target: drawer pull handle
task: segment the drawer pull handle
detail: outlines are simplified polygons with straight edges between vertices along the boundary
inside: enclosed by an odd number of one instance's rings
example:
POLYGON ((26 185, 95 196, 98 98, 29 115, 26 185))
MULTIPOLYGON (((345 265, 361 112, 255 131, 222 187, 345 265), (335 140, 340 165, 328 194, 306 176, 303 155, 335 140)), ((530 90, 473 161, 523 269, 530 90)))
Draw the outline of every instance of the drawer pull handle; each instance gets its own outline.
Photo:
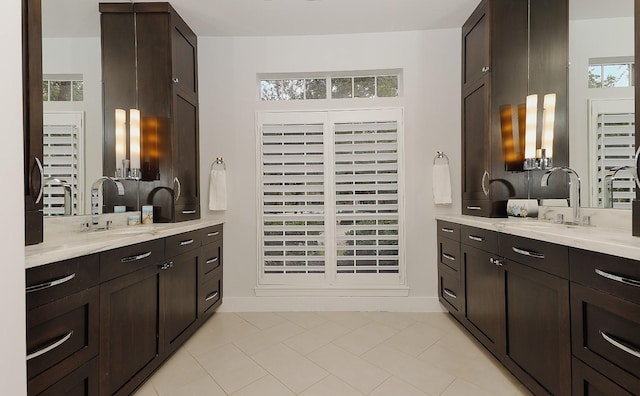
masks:
POLYGON ((205 302, 207 302, 214 299, 219 295, 218 291, 216 291, 205 298, 205 302))
POLYGON ((595 269, 595 273, 605 278, 619 282, 625 284, 637 287, 640 287, 640 281, 634 279, 622 277, 623 276, 613 274, 603 271, 599 269, 595 269))
POLYGON ((182 210, 182 214, 195 214, 196 212, 196 210, 182 210))
POLYGON ((468 238, 471 240, 479 242, 484 242, 484 238, 482 237, 477 236, 473 235, 468 235, 468 238))
POLYGON ((466 208, 469 210, 480 210, 483 208, 479 206, 467 206, 466 208))
POLYGON ((213 257, 215 258, 211 258, 206 261, 206 264, 211 264, 218 261, 218 257, 213 257))
POLYGON ((483 192, 486 195, 484 196, 488 196, 490 192, 490 184, 489 187, 485 187, 485 180, 489 180, 489 182, 491 182, 489 178, 490 178, 489 172, 486 170, 485 170, 482 177, 481 181, 481 185, 483 192))
POLYGON ((149 251, 148 252, 133 256, 125 257, 121 259, 121 263, 125 263, 130 262, 141 260, 149 257, 152 253, 153 252, 149 251))
POLYGON ((512 247, 512 250, 517 253, 522 255, 531 257, 539 259, 544 259, 545 255, 541 253, 526 250, 515 247, 512 247))
POLYGON ((442 256, 447 259, 453 261, 455 261, 455 257, 445 253, 442 253, 442 256))
POLYGON ((454 231, 453 229, 449 228, 441 228, 442 231, 448 233, 453 233, 454 231))
POLYGON ((75 278, 76 274, 74 273, 72 274, 56 280, 51 281, 36 285, 26 287, 26 293, 30 293, 50 288, 67 282, 75 278))
POLYGON ((207 234, 207 237, 211 237, 219 235, 221 233, 218 231, 214 231, 216 232, 211 232, 207 234))
POLYGON ((632 347, 627 345, 611 336, 604 331, 600 330, 599 332, 602 337, 608 342, 619 349, 640 359, 640 351, 632 347))
POLYGON ((180 242, 180 246, 186 246, 192 244, 194 241, 194 239, 188 239, 190 240, 185 240, 180 242))
POLYGON ((70 339, 74 332, 73 330, 68 333, 60 338, 49 345, 26 356, 26 360, 28 361, 32 359, 42 355, 60 346, 70 339))
POLYGON ((457 297, 457 295, 452 291, 446 288, 443 288, 443 292, 450 297, 456 299, 457 297))

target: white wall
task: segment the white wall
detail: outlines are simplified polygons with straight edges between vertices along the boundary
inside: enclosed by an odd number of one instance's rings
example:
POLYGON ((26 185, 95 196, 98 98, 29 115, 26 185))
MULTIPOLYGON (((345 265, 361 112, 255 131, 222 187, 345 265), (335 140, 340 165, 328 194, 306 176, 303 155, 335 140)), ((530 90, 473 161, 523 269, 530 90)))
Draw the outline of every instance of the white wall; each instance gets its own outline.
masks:
POLYGON ((588 109, 587 100, 599 98, 634 98, 634 88, 594 89, 588 89, 588 72, 589 58, 604 57, 634 56, 634 17, 628 18, 616 18, 570 21, 569 46, 570 53, 569 90, 569 131, 570 165, 581 177, 582 184, 581 197, 583 205, 588 206, 590 196, 589 185, 589 164, 588 109))
POLYGON ((84 155, 85 163, 83 175, 85 188, 81 192, 84 196, 85 207, 83 213, 90 213, 90 199, 86 196, 88 186, 95 180, 102 175, 102 145, 103 141, 101 63, 100 38, 96 37, 89 38, 48 38, 43 40, 43 74, 74 74, 83 76, 84 84, 84 97, 82 102, 44 102, 44 111, 85 111, 85 151, 84 155))
POLYGON ((0 207, 0 216, 3 225, 0 229, 0 248, 3 264, 0 279, 0 310, 3 316, 2 336, 0 342, 0 381, 2 395, 26 395, 25 332, 24 226, 22 140, 22 100, 21 41, 21 0, 3 0, 0 4, 0 14, 2 18, 0 25, 0 51, 3 55, 3 60, 0 64, 0 105, 3 121, 2 154, 0 158, 0 167, 3 171, 3 194, 0 207))
MULTIPOLYGON (((254 118, 256 110, 306 108, 316 103, 268 103, 259 101, 256 74, 263 73, 339 71, 402 68, 404 74, 403 97, 379 102, 375 105, 403 106, 405 110, 406 251, 407 275, 411 296, 379 308, 409 310, 440 309, 437 300, 436 240, 434 215, 439 212, 459 213, 460 165, 460 29, 348 35, 280 37, 200 37, 199 42, 200 150, 203 215, 207 216, 208 182, 209 168, 216 156, 223 156, 227 165, 228 195, 225 230, 225 303, 222 309, 277 309, 276 305, 265 305, 264 300, 254 298, 257 275, 256 145, 254 118), (431 185, 432 161, 436 151, 443 151, 450 157, 454 196, 454 204, 437 209, 433 203, 431 185)), ((372 106, 367 100, 348 100, 330 104, 330 108, 372 106)), ((317 309, 331 309, 328 299, 327 305, 313 305, 317 309)), ((271 302, 288 306, 285 300, 271 302)))

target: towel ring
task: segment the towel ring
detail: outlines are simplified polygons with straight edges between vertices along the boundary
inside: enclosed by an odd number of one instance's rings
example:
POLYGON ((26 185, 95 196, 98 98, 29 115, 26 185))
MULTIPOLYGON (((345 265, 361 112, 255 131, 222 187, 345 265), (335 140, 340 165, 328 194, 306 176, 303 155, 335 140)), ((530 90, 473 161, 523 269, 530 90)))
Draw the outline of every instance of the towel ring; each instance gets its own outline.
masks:
POLYGON ((444 160, 445 164, 449 164, 449 159, 447 155, 443 152, 442 151, 438 151, 437 150, 436 155, 433 160, 433 164, 435 165, 438 160, 444 160))
POLYGON ((215 166, 220 165, 222 165, 223 170, 226 170, 226 165, 223 159, 223 157, 217 157, 215 162, 212 163, 210 169, 213 170, 215 166))

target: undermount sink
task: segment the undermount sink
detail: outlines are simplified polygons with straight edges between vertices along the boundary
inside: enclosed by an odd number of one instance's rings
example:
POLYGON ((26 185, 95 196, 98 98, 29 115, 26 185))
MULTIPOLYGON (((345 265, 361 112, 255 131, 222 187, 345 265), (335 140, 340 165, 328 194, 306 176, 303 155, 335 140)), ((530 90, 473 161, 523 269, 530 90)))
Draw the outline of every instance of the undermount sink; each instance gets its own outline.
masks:
POLYGON ((572 228, 577 226, 576 224, 566 223, 557 223, 538 221, 534 221, 530 222, 522 222, 513 225, 520 227, 536 229, 541 229, 562 228, 572 228))

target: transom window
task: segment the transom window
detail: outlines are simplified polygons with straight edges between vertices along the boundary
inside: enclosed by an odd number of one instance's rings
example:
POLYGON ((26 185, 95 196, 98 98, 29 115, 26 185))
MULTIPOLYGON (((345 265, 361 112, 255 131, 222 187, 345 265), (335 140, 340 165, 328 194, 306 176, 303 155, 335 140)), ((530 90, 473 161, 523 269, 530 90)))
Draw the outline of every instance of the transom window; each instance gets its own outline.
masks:
POLYGON ((69 75, 71 76, 44 76, 42 85, 43 93, 43 101, 59 101, 76 102, 84 100, 84 86, 82 76, 69 75))
POLYGON ((630 87, 635 85, 634 68, 634 61, 633 57, 610 57, 608 58, 592 58, 589 60, 588 83, 588 88, 607 88, 630 87))

